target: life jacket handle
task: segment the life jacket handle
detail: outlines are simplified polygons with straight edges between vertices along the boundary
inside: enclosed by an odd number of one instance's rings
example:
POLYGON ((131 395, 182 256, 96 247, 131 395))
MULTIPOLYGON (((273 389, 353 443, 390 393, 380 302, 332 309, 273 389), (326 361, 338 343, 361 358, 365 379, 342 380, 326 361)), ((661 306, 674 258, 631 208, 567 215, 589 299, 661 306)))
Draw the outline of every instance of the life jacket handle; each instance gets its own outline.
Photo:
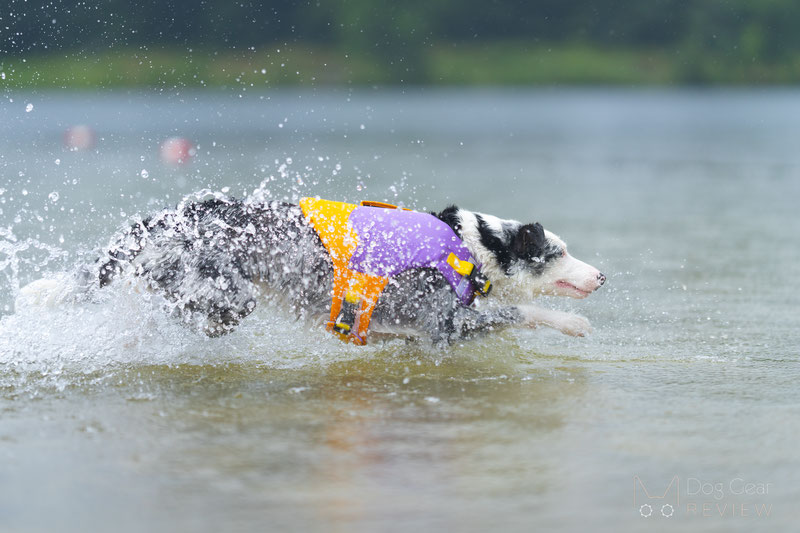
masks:
MULTIPOLYGON (((399 209, 398 206, 391 204, 383 202, 367 200, 362 200, 359 205, 361 206, 370 207, 384 208, 391 209, 399 209)), ((399 208, 406 211, 411 211, 411 209, 402 207, 404 208, 399 208)))

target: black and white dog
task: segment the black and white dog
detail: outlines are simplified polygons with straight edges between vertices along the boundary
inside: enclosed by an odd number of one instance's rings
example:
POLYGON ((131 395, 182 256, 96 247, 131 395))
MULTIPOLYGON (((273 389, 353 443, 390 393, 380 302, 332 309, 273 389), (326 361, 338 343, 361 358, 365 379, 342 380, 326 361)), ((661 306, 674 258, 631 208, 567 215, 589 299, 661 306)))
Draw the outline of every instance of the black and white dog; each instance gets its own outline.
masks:
MULTIPOLYGON (((328 317, 333 270, 328 252, 298 206, 283 202, 253 203, 221 196, 200 202, 186 202, 141 221, 115 237, 107 252, 90 271, 94 286, 102 287, 123 276, 135 276, 144 280, 148 288, 166 295, 177 315, 214 337, 234 329, 264 299, 282 299, 298 317, 315 320, 328 317)), ((584 317, 530 305, 530 299, 544 294, 584 298, 604 284, 606 278, 597 269, 569 255, 564 241, 537 224, 524 224, 451 206, 434 215, 452 227, 495 286, 490 298, 470 307, 463 306, 444 278, 435 268, 411 269, 393 277, 379 299, 370 324, 370 332, 410 336, 426 335, 436 344, 446 344, 481 333, 513 326, 549 326, 570 335, 583 336, 592 330, 584 317)), ((46 279, 23 288, 20 295, 29 302, 41 303, 49 298, 46 279)))

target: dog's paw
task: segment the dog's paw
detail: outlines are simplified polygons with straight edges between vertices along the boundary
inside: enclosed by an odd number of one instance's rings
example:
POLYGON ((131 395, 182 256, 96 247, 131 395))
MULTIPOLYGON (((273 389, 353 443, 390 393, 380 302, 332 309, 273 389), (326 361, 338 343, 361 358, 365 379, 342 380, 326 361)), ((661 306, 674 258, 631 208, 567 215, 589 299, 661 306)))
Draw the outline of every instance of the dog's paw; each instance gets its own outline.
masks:
POLYGON ((581 316, 567 313, 563 313, 561 317, 552 324, 553 327, 565 334, 572 336, 584 337, 592 332, 592 328, 589 320, 581 316))
POLYGON ((544 309, 533 306, 518 306, 522 313, 525 324, 529 327, 535 328, 544 325, 560 331, 565 334, 573 336, 585 336, 592 332, 590 322, 582 316, 560 311, 544 309))

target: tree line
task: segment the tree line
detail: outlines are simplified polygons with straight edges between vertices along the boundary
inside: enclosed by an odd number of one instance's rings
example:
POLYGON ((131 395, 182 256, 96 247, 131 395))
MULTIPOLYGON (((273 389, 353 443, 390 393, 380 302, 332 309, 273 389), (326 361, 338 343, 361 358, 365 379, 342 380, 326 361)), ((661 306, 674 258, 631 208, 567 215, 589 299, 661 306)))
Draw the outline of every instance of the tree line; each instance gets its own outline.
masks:
POLYGON ((649 49, 691 57, 710 56, 725 62, 752 62, 796 68, 800 43, 800 2, 789 0, 705 0, 697 3, 680 0, 317 0, 308 1, 276 0, 265 2, 234 0, 6 0, 8 5, 0 11, 0 54, 11 58, 60 54, 86 54, 117 49, 198 48, 206 51, 245 49, 277 44, 304 44, 330 48, 387 63, 410 77, 432 47, 516 42, 537 45, 579 45, 620 49, 649 49))

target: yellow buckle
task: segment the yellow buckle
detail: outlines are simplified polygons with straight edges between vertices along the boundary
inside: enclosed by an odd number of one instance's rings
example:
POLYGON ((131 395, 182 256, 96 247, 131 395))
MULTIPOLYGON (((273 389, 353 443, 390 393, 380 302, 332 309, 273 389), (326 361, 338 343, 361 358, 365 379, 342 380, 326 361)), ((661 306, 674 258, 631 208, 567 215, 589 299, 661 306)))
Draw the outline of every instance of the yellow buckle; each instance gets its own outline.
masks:
POLYGON ((463 276, 467 276, 471 274, 474 268, 474 266, 471 262, 467 261, 460 260, 455 254, 451 252, 448 257, 446 261, 448 265, 452 267, 456 272, 463 276))
POLYGON ((491 282, 487 279, 482 289, 478 289, 478 292, 482 295, 488 295, 491 290, 491 282))
POLYGON ((360 300, 359 294, 353 291, 347 291, 345 295, 344 301, 351 304, 357 304, 360 300))
POLYGON ((360 298, 357 292, 351 291, 346 291, 337 320, 333 322, 332 329, 341 336, 345 337, 353 333, 357 328, 358 316, 360 305, 360 298))

